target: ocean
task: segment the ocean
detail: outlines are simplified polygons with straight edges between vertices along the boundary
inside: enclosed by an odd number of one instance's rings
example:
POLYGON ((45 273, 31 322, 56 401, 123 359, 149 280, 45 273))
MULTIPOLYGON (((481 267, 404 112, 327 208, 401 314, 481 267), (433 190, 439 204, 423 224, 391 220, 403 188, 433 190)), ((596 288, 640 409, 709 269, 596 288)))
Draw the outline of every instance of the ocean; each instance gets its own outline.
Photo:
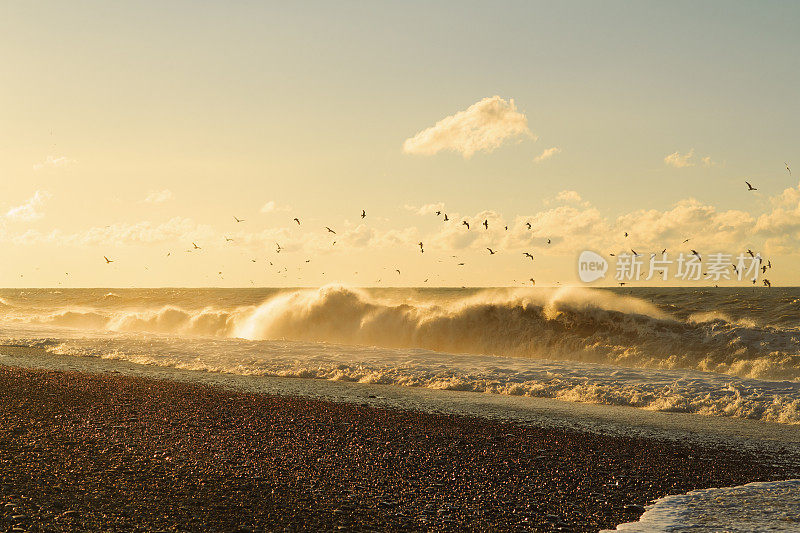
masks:
POLYGON ((800 288, 634 289, 543 288, 539 289, 359 289, 337 286, 312 289, 7 289, 0 292, 0 342, 40 347, 57 356, 93 357, 174 368, 251 375, 278 376, 546 398, 672 412, 750 419, 800 425, 800 288))
MULTIPOLYGON (((691 417, 697 428, 723 420, 728 434, 755 422, 762 435, 782 433, 782 441, 800 443, 800 288, 639 288, 595 289, 579 287, 512 289, 475 289, 429 288, 363 289, 334 285, 311 289, 0 289, 0 343, 44 350, 53 361, 69 361, 79 369, 82 362, 102 361, 105 367, 140 365, 170 378, 181 372, 302 383, 298 391, 328 390, 334 396, 363 397, 364 386, 378 399, 385 384, 386 395, 442 406, 471 403, 468 398, 496 399, 483 404, 493 411, 514 407, 501 398, 538 398, 618 412, 681 413, 661 416, 691 417)), ((633 531, 677 531, 688 524, 691 531, 713 531, 732 508, 742 509, 741 500, 770 502, 780 515, 777 519, 759 506, 753 517, 729 520, 730 532, 765 526, 790 532, 797 523, 780 518, 800 514, 797 481, 775 482, 713 492, 698 492, 662 499, 639 522, 619 527, 633 531)))

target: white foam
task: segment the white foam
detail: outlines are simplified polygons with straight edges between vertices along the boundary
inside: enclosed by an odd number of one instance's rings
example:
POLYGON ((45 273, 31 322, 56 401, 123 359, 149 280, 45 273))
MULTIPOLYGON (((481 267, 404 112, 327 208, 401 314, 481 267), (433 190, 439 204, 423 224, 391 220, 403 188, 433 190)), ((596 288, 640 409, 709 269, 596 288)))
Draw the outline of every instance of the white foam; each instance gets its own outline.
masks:
POLYGON ((656 501, 637 521, 618 525, 614 531, 645 533, 668 532, 714 533, 718 532, 739 533, 749 533, 767 531, 800 532, 800 479, 783 481, 752 483, 736 487, 716 488, 694 491, 685 494, 667 496, 656 501))

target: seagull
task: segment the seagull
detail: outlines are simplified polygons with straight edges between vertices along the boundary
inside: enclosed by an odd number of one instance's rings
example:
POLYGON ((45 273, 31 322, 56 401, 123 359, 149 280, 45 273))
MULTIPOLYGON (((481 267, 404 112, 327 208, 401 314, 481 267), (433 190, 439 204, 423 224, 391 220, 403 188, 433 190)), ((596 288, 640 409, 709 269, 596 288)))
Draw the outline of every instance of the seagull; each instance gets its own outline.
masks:
POLYGON ((361 217, 362 219, 366 217, 366 215, 365 210, 362 209, 361 217))
POLYGON ((763 285, 767 287, 771 287, 771 283, 768 279, 764 278, 763 281, 763 285))
POLYGON ((225 237, 225 241, 227 242, 231 242, 235 240, 233 238, 229 238, 226 236, 225 237))
POLYGON ((702 261, 701 257, 698 252, 693 249, 691 251, 693 256, 694 254, 698 259, 698 260, 702 261))
POLYGON ((444 221, 448 221, 449 219, 446 213, 445 213, 444 217, 444 221))
POLYGON ((625 237, 627 238, 629 234, 627 233, 629 232, 625 232, 624 234, 624 238, 625 237))
POLYGON ((463 266, 466 264, 462 262, 457 264, 459 265, 457 266, 463 266))
POLYGON ((427 277, 424 281, 424 283, 427 283, 429 279, 427 277))
POLYGON ((548 237, 547 242, 548 245, 551 244, 551 241, 548 237))
POLYGON ((623 286, 627 283, 624 282, 619 282, 619 286, 623 286))
POLYGON ((330 228, 326 226, 327 227, 325 227, 328 232, 334 234, 336 234, 336 232, 330 228))
POLYGON ((530 222, 526 222, 526 225, 529 230, 532 229, 532 226, 530 222))
POLYGON ((535 281, 534 278, 530 278, 529 281, 531 282, 532 286, 535 285, 535 281))
POLYGON ((754 187, 747 181, 745 181, 745 182, 748 187, 748 191, 753 191, 758 190, 758 189, 754 187))
POLYGON ((399 269, 395 269, 395 270, 398 274, 399 276, 401 273, 401 271, 399 269))
POLYGON ((441 215, 442 212, 439 209, 438 211, 437 209, 436 214, 437 217, 441 215))
POLYGON ((421 253, 424 253, 423 243, 421 240, 418 244, 420 248, 421 253))
POLYGON ((192 241, 193 247, 193 249, 201 249, 201 247, 200 247, 193 242, 192 241))
POLYGON ((462 225, 465 225, 469 231, 470 228, 469 223, 465 220, 466 221, 462 221, 462 225))
POLYGON ((105 260, 106 264, 108 264, 114 262, 114 261, 109 259, 105 256, 103 256, 105 260))
POLYGON ((767 267, 768 266, 764 265, 761 267, 762 273, 766 273, 767 269, 767 267))
POLYGON ((639 255, 635 250, 631 249, 631 251, 633 254, 633 255, 638 257, 639 255))
POLYGON ((752 250, 748 249, 747 252, 750 256, 754 258, 754 252, 753 254, 752 250))
POLYGON ((280 253, 282 249, 279 243, 276 242, 276 246, 277 248, 276 252, 279 253, 280 253))
POLYGON ((788 162, 785 162, 785 166, 790 176, 792 175, 791 170, 788 164, 788 162))
POLYGON ((507 225, 503 226, 505 227, 505 231, 508 231, 508 226, 507 225))
POLYGON ((532 260, 534 260, 534 256, 530 253, 528 252, 524 252, 523 255, 530 258, 532 260))
POLYGON ((489 219, 485 220, 483 224, 486 230, 487 228, 488 230, 488 220, 489 219))
POLYGON ((243 219, 239 219, 235 216, 233 217, 237 223, 240 223, 246 221, 243 219))
POLYGON ((661 253, 663 255, 665 255, 667 251, 667 249, 663 249, 661 253))
POLYGON ((739 273, 737 266, 734 264, 731 265, 735 273, 738 275, 739 273))
POLYGON ((771 269, 772 268, 771 265, 771 261, 768 260, 767 265, 767 267, 771 269))
POLYGON ((497 253, 490 248, 485 248, 489 251, 490 255, 495 255, 493 254, 497 253))
POLYGON ((300 224, 300 220, 299 219, 295 217, 293 220, 297 223, 298 226, 302 225, 300 224))
POLYGON ((688 238, 683 241, 684 244, 689 242, 691 240, 688 238))

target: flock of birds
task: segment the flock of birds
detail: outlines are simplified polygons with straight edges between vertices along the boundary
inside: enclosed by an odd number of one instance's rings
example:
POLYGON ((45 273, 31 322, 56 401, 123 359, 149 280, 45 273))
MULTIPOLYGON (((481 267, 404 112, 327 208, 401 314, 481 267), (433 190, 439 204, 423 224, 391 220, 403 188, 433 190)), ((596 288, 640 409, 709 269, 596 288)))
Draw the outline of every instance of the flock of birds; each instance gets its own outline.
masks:
MULTIPOLYGON (((772 266, 771 260, 767 260, 766 264, 762 264, 763 260, 750 249, 745 252, 750 255, 753 259, 759 262, 758 268, 764 275, 772 266)), ((434 214, 438 217, 443 217, 443 221, 447 222, 451 220, 446 212, 438 210, 434 214)), ((192 241, 192 247, 184 251, 187 252, 192 252, 203 249, 192 241)), ((523 257, 532 261, 535 259, 533 253, 526 251, 522 253, 523 257)), ((702 263, 702 258, 699 252, 694 249, 690 249, 692 254, 702 263)), ((749 181, 744 181, 747 187, 747 191, 758 191, 749 181)), ((499 251, 490 247, 485 247, 490 256, 496 255, 499 251)), ((460 224, 468 230, 471 229, 469 221, 463 219, 460 224)), ((336 231, 328 226, 323 226, 328 234, 337 235, 336 231)), ((425 253, 425 244, 421 240, 418 244, 420 253, 425 253)), ((763 277, 762 282, 765 287, 771 287, 771 283, 769 279, 763 277)), ((485 219, 481 224, 485 230, 489 230, 489 220, 485 219)), ((245 219, 241 219, 234 215, 233 218, 236 224, 247 222, 245 219)), ((732 269, 737 276, 740 274, 739 269, 736 264, 731 264, 732 269)), ((285 249, 276 241, 276 253, 280 253, 285 249)), ((301 220, 295 216, 292 220, 299 228, 301 225, 301 220)), ((367 216, 366 210, 361 209, 360 216, 363 221, 367 216)), ((106 264, 110 264, 116 262, 103 255, 106 264)), ((228 243, 234 242, 234 239, 224 235, 225 242, 228 243)), ((534 226, 529 222, 524 223, 528 230, 532 230, 534 226)), ((788 163, 784 163, 790 177, 792 173, 788 163)), ((550 238, 542 240, 546 245, 550 245, 552 242, 550 238)), ((633 255, 637 257, 641 255, 632 248, 630 250, 633 255)), ((534 278, 529 278, 530 286, 534 286, 536 282, 534 278)), ((288 267, 285 267, 277 272, 284 273, 288 272, 288 267)), ((401 275, 401 271, 398 267, 393 270, 399 275, 401 275)), ((662 257, 668 252, 665 247, 661 252, 662 257)), ((457 266, 465 266, 465 262, 458 262, 457 266)), ((623 238, 628 238, 630 234, 626 231, 623 238)), ((654 258, 658 254, 652 251, 651 258, 654 258)), ((689 243, 690 239, 688 238, 683 241, 683 244, 689 243)), ((754 286, 757 281, 755 277, 751 281, 754 286)), ((619 282, 620 287, 627 284, 624 282, 619 282)), ((508 227, 506 224, 503 229, 508 232, 508 227)), ((304 263, 310 263, 311 259, 306 259, 304 263)), ((379 277, 375 283, 379 283, 382 281, 379 277)), ((273 262, 269 261, 269 266, 274 266, 273 262)), ((217 275, 222 276, 223 272, 219 271, 217 275)), ((458 258, 458 256, 453 255, 452 258, 458 258)), ((252 262, 256 262, 256 259, 251 259, 252 262)), ((167 256, 172 254, 168 251, 167 256)), ((608 254, 613 257, 614 253, 608 254)), ((337 241, 333 241, 334 246, 337 241)), ((423 281, 427 283, 429 279, 423 281)), ((251 284, 255 283, 251 279, 251 284)))

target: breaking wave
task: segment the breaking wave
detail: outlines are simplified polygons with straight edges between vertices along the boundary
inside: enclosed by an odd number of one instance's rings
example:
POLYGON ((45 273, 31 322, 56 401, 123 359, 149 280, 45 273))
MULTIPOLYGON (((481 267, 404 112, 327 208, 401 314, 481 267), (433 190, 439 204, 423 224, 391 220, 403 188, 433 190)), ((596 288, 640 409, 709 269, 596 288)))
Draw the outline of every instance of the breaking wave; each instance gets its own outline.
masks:
POLYGON ((100 329, 115 332, 145 332, 183 336, 302 341, 408 349, 422 349, 440 352, 588 362, 640 368, 697 370, 755 379, 800 381, 800 329, 758 325, 751 319, 733 320, 721 312, 708 311, 680 318, 647 301, 602 290, 575 288, 530 291, 486 290, 467 297, 445 298, 414 295, 400 299, 376 296, 368 291, 329 285, 317 290, 297 290, 276 294, 261 303, 236 307, 187 309, 174 304, 151 309, 96 308, 80 310, 73 309, 35 317, 34 322, 62 327, 100 329))

